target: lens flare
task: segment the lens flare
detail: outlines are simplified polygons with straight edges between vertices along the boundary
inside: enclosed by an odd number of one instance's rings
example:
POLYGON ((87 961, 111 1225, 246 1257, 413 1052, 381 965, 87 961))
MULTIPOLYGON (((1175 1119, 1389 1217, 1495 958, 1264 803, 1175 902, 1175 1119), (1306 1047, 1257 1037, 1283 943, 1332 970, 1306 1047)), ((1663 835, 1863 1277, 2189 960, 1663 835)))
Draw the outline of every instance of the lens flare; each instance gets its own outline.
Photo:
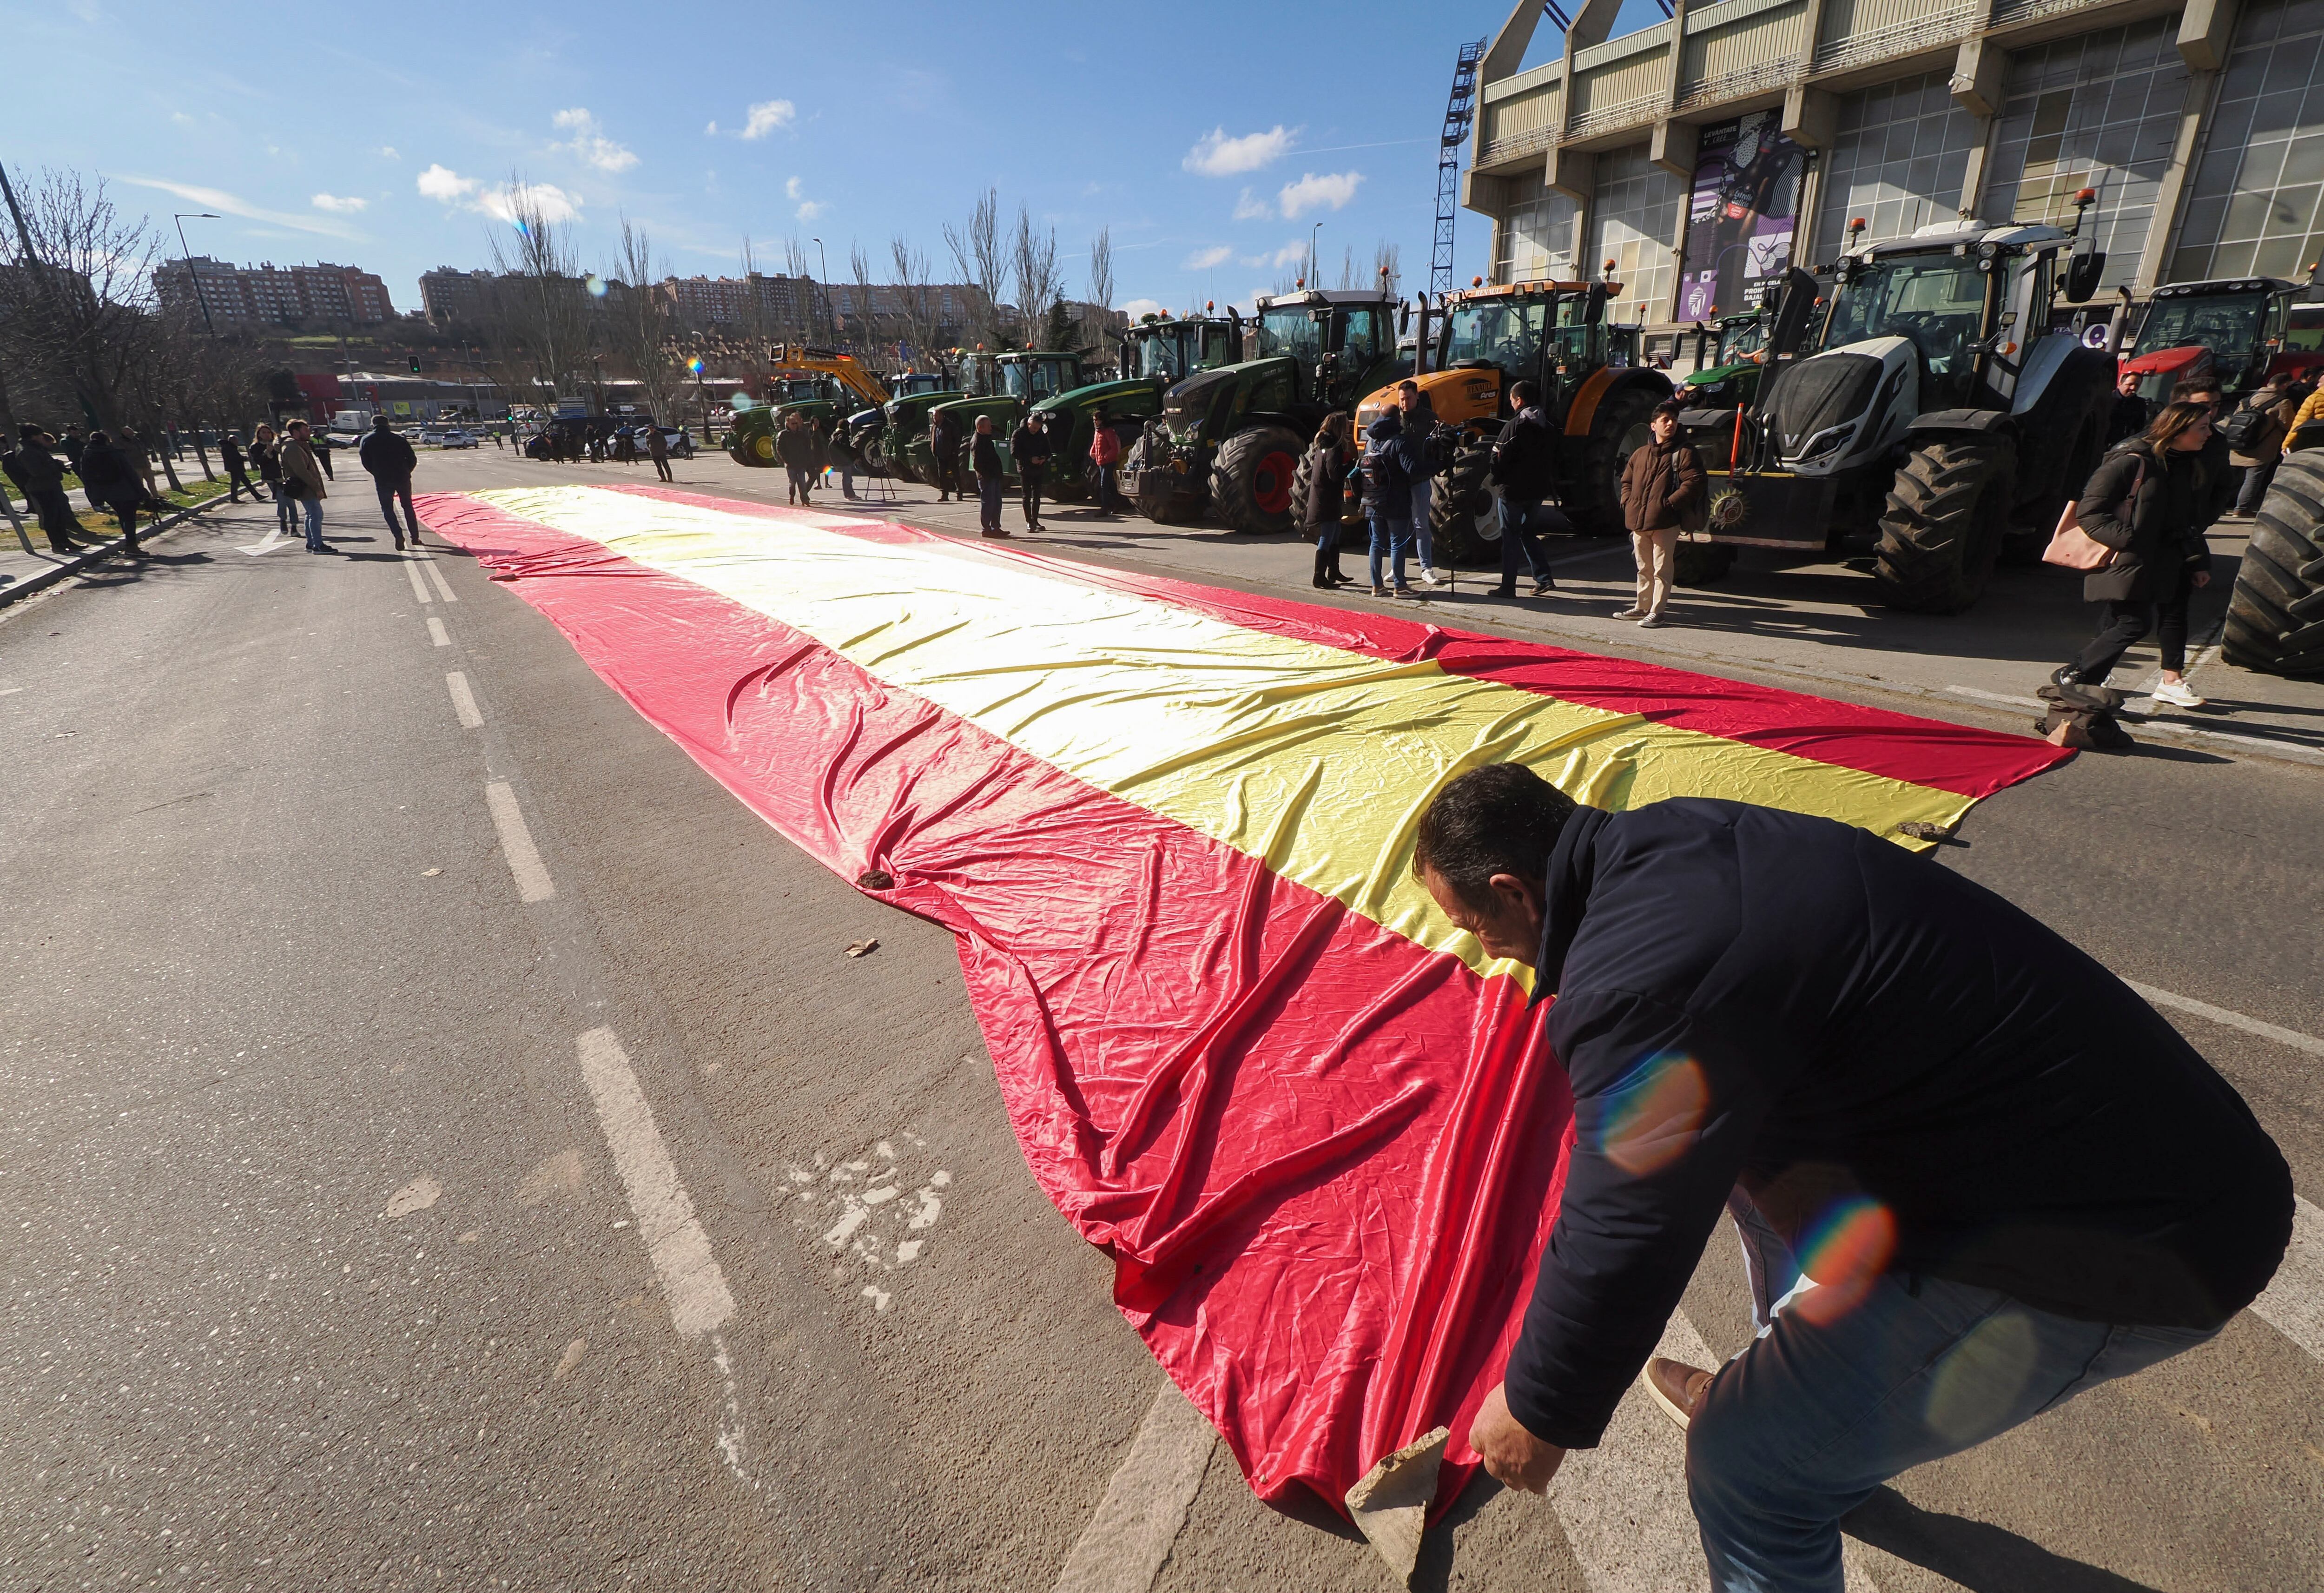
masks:
POLYGON ((607 284, 602 277, 593 273, 585 280, 586 290, 591 297, 602 299, 605 297, 608 291, 607 284))
POLYGON ((1893 1214, 1877 1200, 1859 1194, 1848 1196, 1832 1205, 1804 1232, 1798 1251, 1803 1271, 1819 1285, 1800 1294, 1790 1308, 1812 1322, 1825 1325, 1836 1321, 1862 1301, 1884 1271, 1895 1248, 1896 1226, 1893 1214))
POLYGON ((1708 1088, 1700 1066, 1690 1056, 1665 1052, 1641 1064, 1609 1093, 1598 1147, 1613 1164, 1632 1175, 1647 1175, 1669 1165, 1693 1144, 1708 1102, 1708 1088))

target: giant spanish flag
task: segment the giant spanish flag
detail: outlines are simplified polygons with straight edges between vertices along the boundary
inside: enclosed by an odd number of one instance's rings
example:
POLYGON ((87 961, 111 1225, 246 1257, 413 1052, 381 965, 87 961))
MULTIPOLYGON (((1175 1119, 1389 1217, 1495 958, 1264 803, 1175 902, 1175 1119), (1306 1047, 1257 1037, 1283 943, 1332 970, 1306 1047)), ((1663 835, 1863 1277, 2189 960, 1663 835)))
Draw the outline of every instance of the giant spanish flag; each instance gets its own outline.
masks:
POLYGON ((1333 1504, 1376 1461, 1442 1423, 1454 1432, 1437 1496, 1447 1503, 1476 1467, 1463 1437, 1514 1337, 1563 1185, 1571 1108, 1517 966, 1490 961, 1441 918, 1410 873, 1413 828, 1446 778, 1486 761, 1523 760, 1585 803, 1618 808, 1683 794, 1734 797, 1828 815, 1894 837, 1907 822, 1956 823, 1976 799, 2060 760, 2049 745, 1652 666, 1071 563, 877 521, 653 490, 550 487, 423 499, 424 518, 556 623, 596 672, 770 824, 868 893, 951 928, 1009 1115, 1032 1173, 1065 1218, 1115 1260, 1118 1306, 1270 1501, 1304 1486, 1333 1504))

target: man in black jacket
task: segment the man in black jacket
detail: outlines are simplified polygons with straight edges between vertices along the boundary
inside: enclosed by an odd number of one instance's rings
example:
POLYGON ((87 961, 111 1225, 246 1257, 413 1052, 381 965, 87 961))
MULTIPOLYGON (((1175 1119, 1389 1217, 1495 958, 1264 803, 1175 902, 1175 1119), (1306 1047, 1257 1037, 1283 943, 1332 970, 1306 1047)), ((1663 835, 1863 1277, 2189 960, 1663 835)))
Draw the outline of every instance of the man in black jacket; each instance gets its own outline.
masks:
POLYGON ((1555 437, 1530 382, 1517 382, 1509 391, 1514 414, 1501 430, 1491 452, 1490 478, 1503 488, 1499 509, 1502 528, 1500 542, 1500 581, 1495 595, 1513 599, 1519 557, 1534 579, 1533 596, 1550 595, 1555 586, 1540 539, 1541 529, 1572 530, 1562 513, 1545 508, 1544 501, 1555 485, 1555 437))
POLYGON ((417 463, 416 453, 408 440, 392 431, 386 415, 374 415, 370 431, 360 445, 359 457, 364 469, 373 476, 381 508, 393 536, 396 549, 404 548, 405 532, 397 521, 396 508, 399 499, 410 529, 410 541, 414 548, 420 546, 420 529, 412 502, 411 477, 417 463))
POLYGON ((988 413, 976 416, 970 448, 970 463, 979 491, 981 536, 990 539, 1004 539, 1010 536, 1001 523, 1004 472, 992 419, 988 413))
POLYGON ((48 539, 52 552, 69 554, 78 550, 77 538, 84 534, 61 483, 65 469, 52 453, 57 439, 38 427, 28 422, 20 427, 21 448, 0 458, 0 465, 25 496, 48 539))
POLYGON ((148 495, 136 463, 102 430, 92 431, 80 455, 80 478, 85 492, 97 508, 118 515, 123 531, 122 549, 131 557, 143 557, 138 540, 136 515, 148 495))
POLYGON ((1041 493, 1052 452, 1046 427, 1047 417, 1028 411, 1010 437, 1010 454, 1019 475, 1021 505, 1028 530, 1040 530, 1041 493))
POLYGON ((254 502, 264 500, 261 491, 249 481, 246 472, 247 461, 239 435, 230 430, 221 434, 218 446, 221 462, 228 473, 230 487, 229 502, 238 502, 243 492, 248 491, 254 502))
POLYGON ((2078 1393, 2205 1341, 2264 1289, 2291 1239, 2293 1191, 2284 1159, 2238 1096, 2153 1008, 2091 958, 1992 893, 1861 829, 1743 804, 1686 797, 1617 814, 1580 807, 1521 766, 1496 764, 1449 783, 1421 820, 1415 866, 1433 898, 1487 953, 1532 965, 1535 1000, 1554 993, 1545 1033, 1572 1084, 1575 1139, 1561 1204, 1519 1339, 1470 1434, 1488 1469, 1510 1487, 1543 1491, 1569 1449, 1593 1446, 1642 1366, 1648 1393, 1688 1431, 1688 1484, 1716 1589, 1840 1593, 1840 1518, 1902 1469, 1969 1448, 2078 1393), (1723 1208, 1741 1229, 1761 1332, 1751 1347, 1716 1372, 1649 1358, 1723 1208))
POLYGON ((959 455, 961 441, 956 425, 949 415, 938 412, 931 415, 928 425, 928 437, 933 456, 936 482, 939 489, 938 503, 947 502, 956 493, 964 497, 958 479, 959 455))

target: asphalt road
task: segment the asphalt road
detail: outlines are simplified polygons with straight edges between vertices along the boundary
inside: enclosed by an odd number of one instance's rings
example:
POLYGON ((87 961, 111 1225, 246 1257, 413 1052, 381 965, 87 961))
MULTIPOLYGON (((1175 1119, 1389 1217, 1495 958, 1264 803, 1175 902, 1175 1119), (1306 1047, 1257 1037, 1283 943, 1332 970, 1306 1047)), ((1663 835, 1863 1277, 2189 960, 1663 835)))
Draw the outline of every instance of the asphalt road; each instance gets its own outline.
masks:
MULTIPOLYGON (((356 493, 331 502, 344 557, 255 554, 270 516, 227 511, 168 536, 152 561, 0 611, 0 1196, 16 1220, 0 1316, 0 1588, 1383 1588, 1385 1574, 1343 1526, 1261 1508, 1203 1429, 1176 1418, 1158 1372, 1107 1300, 1111 1268, 1046 1205, 1014 1146, 945 935, 866 901, 761 824, 593 676, 543 619, 438 544, 431 573, 396 558, 356 493)), ((2324 1587, 2324 1314, 2293 1294, 2198 1352, 2079 1401, 1971 1455, 1912 1473, 1852 1521, 1852 1577, 1886 1593, 2324 1587)), ((2282 1142, 2307 1198, 2324 1196, 2316 1036, 2324 1035, 2324 878, 2314 850, 2324 771, 2279 759, 2176 746, 2075 763, 1984 804, 1945 860, 2041 915, 2130 979, 2227 1010, 2247 1027, 2172 1011, 2282 1142)), ((1432 1541, 1417 1586, 1644 1591, 1701 1576, 1676 1496, 1677 1434, 1628 1407, 1612 1439, 1541 1501, 1477 1486, 1432 1541)), ((1201 534, 1108 533, 1075 522, 1066 549, 1279 588, 1303 557, 1201 534)), ((1713 1243, 1672 1331, 1722 1355, 1746 1340, 1740 1266, 1724 1241, 1713 1243)), ((1957 661, 1903 647, 1829 689, 1888 705, 1957 661)), ((486 456, 426 461, 425 487, 604 477, 486 456)), ((1517 632, 1626 649, 1643 638, 1543 608, 1517 632)), ((779 498, 780 487, 717 460, 679 471, 702 489, 779 498)), ((2016 710, 1960 699, 1952 717, 2015 723, 2016 710)))

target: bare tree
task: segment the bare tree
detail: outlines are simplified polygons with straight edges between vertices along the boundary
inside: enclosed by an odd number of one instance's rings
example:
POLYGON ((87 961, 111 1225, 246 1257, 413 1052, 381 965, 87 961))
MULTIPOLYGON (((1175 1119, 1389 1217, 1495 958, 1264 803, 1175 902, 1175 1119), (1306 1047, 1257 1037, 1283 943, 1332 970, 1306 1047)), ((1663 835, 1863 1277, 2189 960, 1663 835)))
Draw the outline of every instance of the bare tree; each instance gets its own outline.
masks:
POLYGON ((512 173, 506 193, 515 233, 512 243, 495 233, 490 240, 491 253, 503 280, 494 297, 505 335, 531 350, 530 363, 537 382, 547 389, 550 405, 558 392, 576 387, 588 362, 591 315, 575 248, 563 223, 549 219, 528 182, 512 173))
POLYGON ((849 258, 854 313, 850 327, 859 356, 870 364, 878 364, 878 352, 886 339, 881 318, 874 300, 870 259, 859 244, 851 239, 849 258))
POLYGON ((926 254, 912 245, 901 234, 890 240, 891 266, 899 312, 905 323, 905 338, 915 364, 928 360, 936 336, 936 325, 929 286, 929 266, 926 254))
POLYGON ((90 183, 69 170, 44 170, 39 186, 23 196, 22 229, 0 233, 0 262, 20 269, 0 272, 0 326, 5 327, 9 364, 57 401, 70 395, 108 428, 124 423, 124 394, 145 355, 154 302, 152 278, 159 246, 143 216, 131 220, 115 208, 100 179, 90 183))
POLYGON ((1102 315, 1111 310, 1115 288, 1109 226, 1102 228, 1092 243, 1086 276, 1086 294, 1088 302, 1102 315))
MULTIPOLYGON (((671 302, 656 280, 656 266, 648 235, 623 217, 614 274, 634 287, 616 308, 609 299, 608 327, 613 353, 628 365, 638 382, 649 413, 658 424, 669 425, 677 412, 684 381, 684 362, 672 337, 671 302)), ((743 250, 747 272, 750 257, 747 239, 743 250)))
POLYGON ((1021 202, 1010 253, 1010 273, 1017 298, 1022 345, 1029 349, 1039 340, 1046 341, 1043 327, 1062 296, 1062 278, 1056 263, 1056 244, 1054 227, 1043 232, 1036 231, 1027 207, 1021 202))
POLYGON ((985 343, 999 345, 1002 325, 1001 296, 1007 290, 1007 267, 999 229, 997 189, 990 188, 979 198, 965 228, 957 228, 948 221, 942 226, 942 235, 964 281, 982 294, 982 303, 977 307, 985 343))

